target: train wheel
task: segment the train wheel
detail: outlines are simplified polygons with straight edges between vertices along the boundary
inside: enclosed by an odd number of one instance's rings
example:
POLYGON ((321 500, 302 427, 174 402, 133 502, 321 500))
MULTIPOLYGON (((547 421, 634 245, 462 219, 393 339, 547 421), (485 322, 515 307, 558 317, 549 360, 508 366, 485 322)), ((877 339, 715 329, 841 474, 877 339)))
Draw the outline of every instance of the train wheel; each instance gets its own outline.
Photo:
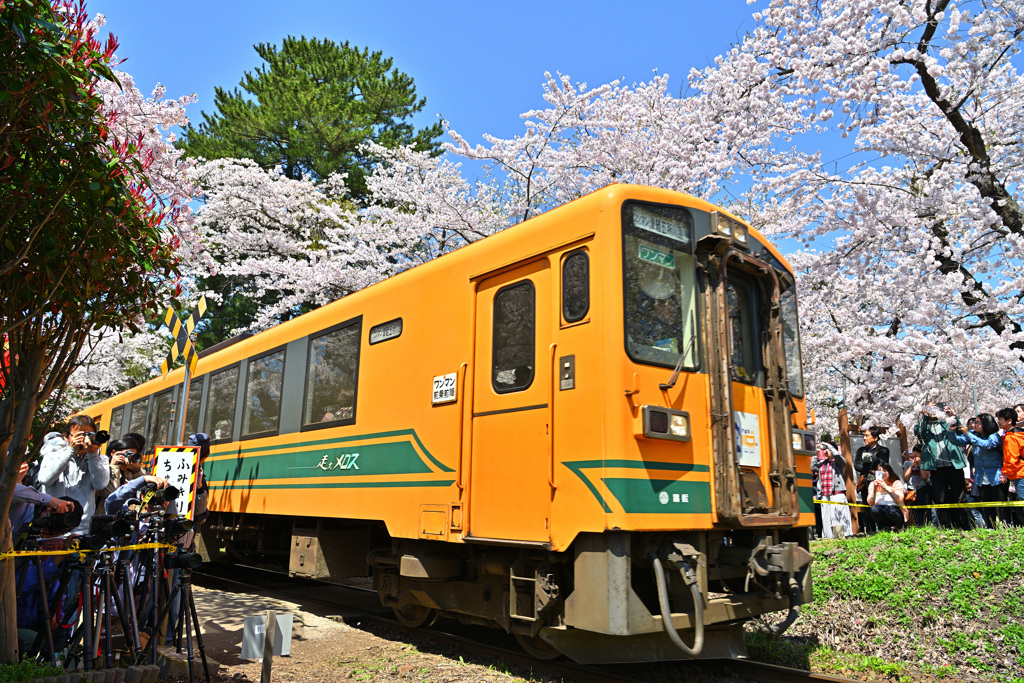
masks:
POLYGON ((557 659, 562 653, 556 649, 550 644, 536 636, 527 636, 517 633, 514 634, 516 640, 526 653, 539 660, 547 661, 557 659))
POLYGON ((409 603, 400 607, 393 607, 393 611, 398 621, 403 625, 409 628, 416 628, 431 626, 439 616, 437 611, 422 605, 414 604, 409 603))

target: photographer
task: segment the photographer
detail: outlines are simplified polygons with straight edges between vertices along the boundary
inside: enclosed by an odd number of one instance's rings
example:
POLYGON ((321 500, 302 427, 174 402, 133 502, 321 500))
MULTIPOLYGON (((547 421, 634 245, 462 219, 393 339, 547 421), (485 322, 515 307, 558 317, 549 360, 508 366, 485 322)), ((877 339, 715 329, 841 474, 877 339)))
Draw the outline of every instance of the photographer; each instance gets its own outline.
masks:
POLYGON ((95 492, 102 489, 107 485, 110 475, 107 459, 99 452, 99 446, 105 440, 106 432, 97 433, 95 422, 88 415, 76 415, 69 420, 61 433, 51 432, 44 437, 44 443, 41 450, 42 460, 39 471, 39 480, 43 487, 43 492, 57 498, 69 497, 81 502, 83 509, 82 520, 73 533, 88 534, 90 520, 96 511, 95 492))
POLYGON ((15 487, 15 491, 9 511, 12 532, 16 536, 23 525, 30 523, 35 516, 36 506, 44 506, 59 513, 67 513, 72 511, 74 507, 72 503, 38 491, 33 487, 22 484, 29 468, 28 463, 23 463, 20 468, 18 477, 15 487))
MULTIPOLYGON (((880 439, 882 432, 881 428, 877 426, 872 426, 861 431, 865 444, 857 450, 854 456, 853 461, 855 471, 858 476, 855 488, 859 496, 861 503, 870 505, 867 500, 869 485, 874 479, 876 470, 880 462, 889 462, 890 456, 889 449, 881 444, 880 439)), ((858 514, 860 530, 864 532, 873 532, 877 530, 877 525, 874 518, 868 509, 862 509, 858 514)))
POLYGON ((147 474, 142 465, 142 447, 135 438, 129 435, 125 435, 118 439, 110 442, 107 449, 110 459, 110 481, 102 491, 97 492, 98 508, 101 514, 107 514, 105 507, 106 498, 115 490, 123 484, 147 474))
MULTIPOLYGON (((920 470, 928 473, 928 479, 932 486, 933 502, 937 504, 965 504, 967 495, 965 475, 963 471, 969 464, 961 446, 966 444, 966 438, 959 434, 960 423, 952 409, 947 406, 929 402, 921 414, 914 431, 922 447, 920 470)), ((960 508, 937 508, 936 513, 939 526, 948 528, 953 526, 965 530, 973 529, 973 520, 960 508)))
POLYGON ((108 496, 106 503, 107 514, 116 516, 121 509, 128 500, 134 498, 139 498, 141 493, 147 484, 154 484, 157 490, 166 489, 169 483, 161 477, 150 475, 144 475, 125 483, 108 496))

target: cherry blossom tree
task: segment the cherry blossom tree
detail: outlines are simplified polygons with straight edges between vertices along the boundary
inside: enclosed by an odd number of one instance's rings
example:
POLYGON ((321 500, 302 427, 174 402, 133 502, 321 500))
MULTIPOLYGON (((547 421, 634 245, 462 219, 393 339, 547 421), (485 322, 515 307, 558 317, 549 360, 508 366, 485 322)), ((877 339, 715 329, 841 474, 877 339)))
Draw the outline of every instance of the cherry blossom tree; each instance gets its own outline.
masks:
POLYGON ((801 306, 809 386, 835 388, 845 383, 847 406, 866 422, 912 422, 917 409, 931 398, 967 407, 966 388, 979 395, 979 405, 995 408, 1021 387, 1017 371, 1024 343, 1020 322, 1022 217, 1017 198, 1021 170, 1019 75, 1011 60, 1019 53, 1024 16, 1020 2, 772 2, 759 14, 760 26, 709 69, 691 74, 691 85, 716 116, 709 135, 763 127, 774 132, 751 148, 759 165, 749 169, 754 184, 744 197, 754 219, 771 235, 797 237, 809 245, 825 241, 826 249, 801 255, 801 306), (803 149, 820 149, 826 132, 849 140, 832 161, 803 149))
POLYGON ((368 153, 388 160, 377 165, 366 180, 373 196, 367 207, 359 208, 344 199, 347 193, 343 177, 335 175, 316 185, 311 179, 293 180, 277 169, 266 171, 250 160, 223 159, 198 163, 190 176, 206 190, 196 217, 196 229, 211 260, 199 261, 189 272, 196 279, 220 284, 205 294, 216 301, 226 296, 265 303, 253 312, 250 330, 258 330, 356 291, 506 226, 493 209, 490 188, 482 185, 472 189, 460 176, 458 165, 406 147, 395 151, 376 145, 368 153))

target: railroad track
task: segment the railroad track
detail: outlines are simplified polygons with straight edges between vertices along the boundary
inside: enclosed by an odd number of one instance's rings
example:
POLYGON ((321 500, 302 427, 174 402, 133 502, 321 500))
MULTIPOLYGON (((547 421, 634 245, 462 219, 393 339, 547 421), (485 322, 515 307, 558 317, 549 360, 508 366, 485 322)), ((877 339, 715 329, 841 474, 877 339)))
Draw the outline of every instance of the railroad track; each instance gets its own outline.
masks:
POLYGON ((581 683, 648 683, 653 680, 722 681, 752 681, 768 683, 856 683, 855 679, 827 675, 745 660, 702 660, 694 662, 661 662, 638 665, 587 666, 561 660, 541 661, 525 653, 512 643, 512 637, 500 631, 467 626, 452 622, 426 629, 408 628, 397 621, 389 610, 381 606, 374 590, 305 579, 291 579, 277 572, 251 567, 231 566, 229 577, 222 566, 206 565, 193 573, 195 585, 231 592, 259 592, 305 606, 318 607, 342 618, 351 626, 365 622, 443 646, 451 647, 484 660, 502 661, 535 676, 543 676, 551 680, 575 681, 581 683))

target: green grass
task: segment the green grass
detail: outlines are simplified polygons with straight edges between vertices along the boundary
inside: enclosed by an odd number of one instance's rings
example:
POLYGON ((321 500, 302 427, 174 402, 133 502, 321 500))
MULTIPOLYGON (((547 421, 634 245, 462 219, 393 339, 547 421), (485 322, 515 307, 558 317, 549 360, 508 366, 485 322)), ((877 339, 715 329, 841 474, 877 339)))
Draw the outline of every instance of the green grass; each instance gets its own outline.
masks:
POLYGON ((0 665, 0 681, 8 681, 13 682, 30 681, 34 679, 61 675, 65 673, 64 669, 50 665, 41 664, 34 661, 26 660, 14 663, 4 664, 0 665))
POLYGON ((922 674, 953 679, 978 678, 1023 683, 1019 661, 1024 659, 1024 530, 1012 528, 966 532, 915 527, 899 533, 883 533, 865 538, 820 541, 812 544, 814 598, 789 634, 773 642, 758 633, 747 632, 747 650, 754 660, 833 673, 873 672, 890 680, 909 681, 922 674), (860 651, 840 651, 818 642, 814 626, 816 617, 823 623, 838 601, 856 603, 856 613, 876 622, 884 636, 859 637, 860 651), (914 653, 912 661, 890 661, 863 653, 886 649, 888 634, 898 637, 914 653), (924 635, 923 628, 941 623, 946 627, 937 634, 924 635), (1014 664, 999 671, 992 663, 1005 658, 1014 664), (956 665, 930 665, 926 662, 952 662, 956 665), (968 625, 961 629, 947 627, 954 623, 968 625))

